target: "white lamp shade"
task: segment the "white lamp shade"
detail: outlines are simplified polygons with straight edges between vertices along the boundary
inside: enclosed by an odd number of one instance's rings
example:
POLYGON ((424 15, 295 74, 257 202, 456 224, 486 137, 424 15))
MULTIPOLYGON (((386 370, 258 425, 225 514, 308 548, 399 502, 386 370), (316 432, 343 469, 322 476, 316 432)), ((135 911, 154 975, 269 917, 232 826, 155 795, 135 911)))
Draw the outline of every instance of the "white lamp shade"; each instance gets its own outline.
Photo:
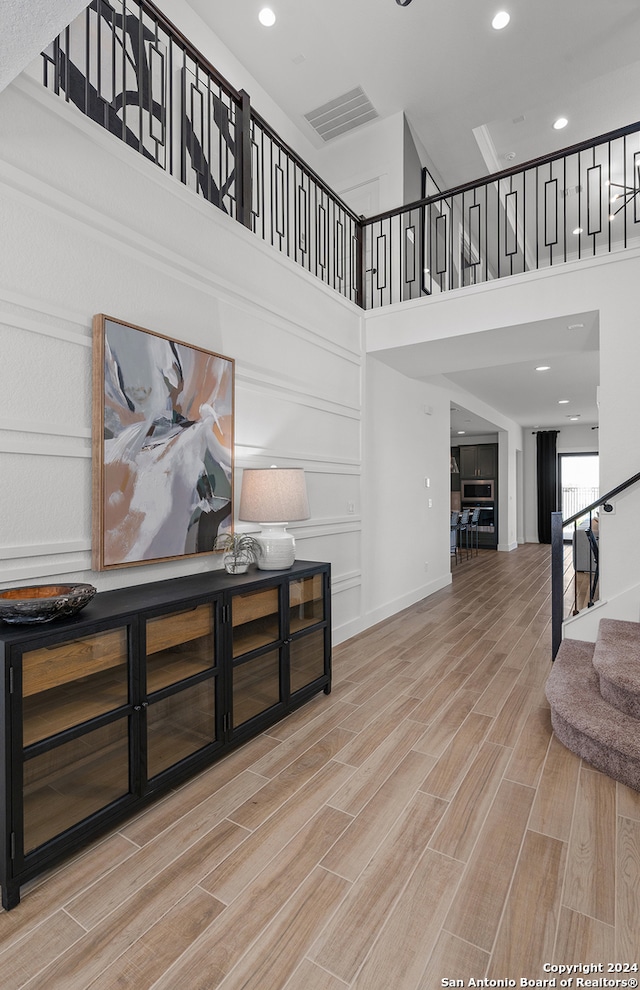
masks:
POLYGON ((269 522, 286 522, 307 519, 310 515, 304 472, 302 468, 275 468, 245 469, 243 473, 239 515, 241 521, 269 522))
POLYGON ((308 519, 310 514, 303 468, 276 468, 263 469, 244 469, 239 514, 239 520, 258 522, 262 525, 258 540, 261 546, 261 553, 258 559, 258 568, 265 570, 289 569, 295 561, 295 539, 285 529, 289 521, 308 519))

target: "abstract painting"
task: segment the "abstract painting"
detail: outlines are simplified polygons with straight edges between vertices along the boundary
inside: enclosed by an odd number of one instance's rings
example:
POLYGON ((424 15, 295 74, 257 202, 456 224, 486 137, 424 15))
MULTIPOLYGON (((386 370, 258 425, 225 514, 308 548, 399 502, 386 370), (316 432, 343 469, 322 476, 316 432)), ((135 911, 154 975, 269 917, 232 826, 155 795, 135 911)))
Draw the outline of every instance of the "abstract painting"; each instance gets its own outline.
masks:
POLYGON ((101 314, 94 318, 93 415, 93 568, 98 570, 155 562, 212 552, 216 535, 233 531, 233 468, 234 360, 101 314))

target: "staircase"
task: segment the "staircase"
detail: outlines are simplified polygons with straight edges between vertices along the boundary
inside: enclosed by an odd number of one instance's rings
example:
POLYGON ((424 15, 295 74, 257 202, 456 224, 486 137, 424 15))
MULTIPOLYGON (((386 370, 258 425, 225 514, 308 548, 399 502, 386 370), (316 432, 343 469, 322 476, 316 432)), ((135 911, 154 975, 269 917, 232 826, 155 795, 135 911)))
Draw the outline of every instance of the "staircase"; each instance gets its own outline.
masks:
POLYGON ((601 619, 596 643, 567 639, 562 641, 546 685, 546 695, 551 707, 551 721, 557 737, 569 749, 606 774, 640 792, 640 623, 609 619, 601 619))

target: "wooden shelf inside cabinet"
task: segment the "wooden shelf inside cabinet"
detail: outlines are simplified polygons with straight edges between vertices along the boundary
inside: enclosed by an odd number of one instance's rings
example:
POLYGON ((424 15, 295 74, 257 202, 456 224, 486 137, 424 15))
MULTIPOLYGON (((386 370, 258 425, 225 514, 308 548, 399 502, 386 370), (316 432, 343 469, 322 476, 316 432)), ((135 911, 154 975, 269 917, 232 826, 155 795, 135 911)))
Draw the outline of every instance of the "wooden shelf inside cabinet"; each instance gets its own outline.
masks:
POLYGON ((146 663, 147 693, 153 693, 208 669, 214 666, 216 662, 214 640, 215 627, 213 607, 210 603, 168 615, 146 619, 146 663))
POLYGON ((279 591, 278 586, 264 590, 245 593, 234 596, 231 603, 233 639, 233 656, 236 658, 252 651, 276 642, 280 636, 279 607, 279 591))
POLYGON ((0 621, 0 718, 6 729, 0 734, 0 878, 3 907, 8 910, 19 904, 21 886, 115 825, 283 717, 316 693, 330 690, 330 564, 297 560, 290 570, 230 576, 221 570, 100 593, 76 616, 42 625, 8 626, 0 621))
POLYGON ((63 643, 26 650, 22 653, 22 707, 23 745, 27 746, 129 703, 127 626, 121 626, 104 632, 73 639, 63 643))

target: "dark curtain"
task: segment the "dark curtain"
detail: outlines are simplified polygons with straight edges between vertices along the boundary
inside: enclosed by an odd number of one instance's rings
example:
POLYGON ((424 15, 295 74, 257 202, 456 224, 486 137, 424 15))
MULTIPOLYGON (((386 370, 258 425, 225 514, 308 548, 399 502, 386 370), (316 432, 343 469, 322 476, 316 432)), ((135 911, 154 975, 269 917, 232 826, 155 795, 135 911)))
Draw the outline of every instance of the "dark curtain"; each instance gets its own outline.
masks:
POLYGON ((558 431, 538 431, 537 436, 537 491, 538 513, 538 538, 540 543, 551 544, 551 513, 557 510, 557 463, 556 440, 558 431))

